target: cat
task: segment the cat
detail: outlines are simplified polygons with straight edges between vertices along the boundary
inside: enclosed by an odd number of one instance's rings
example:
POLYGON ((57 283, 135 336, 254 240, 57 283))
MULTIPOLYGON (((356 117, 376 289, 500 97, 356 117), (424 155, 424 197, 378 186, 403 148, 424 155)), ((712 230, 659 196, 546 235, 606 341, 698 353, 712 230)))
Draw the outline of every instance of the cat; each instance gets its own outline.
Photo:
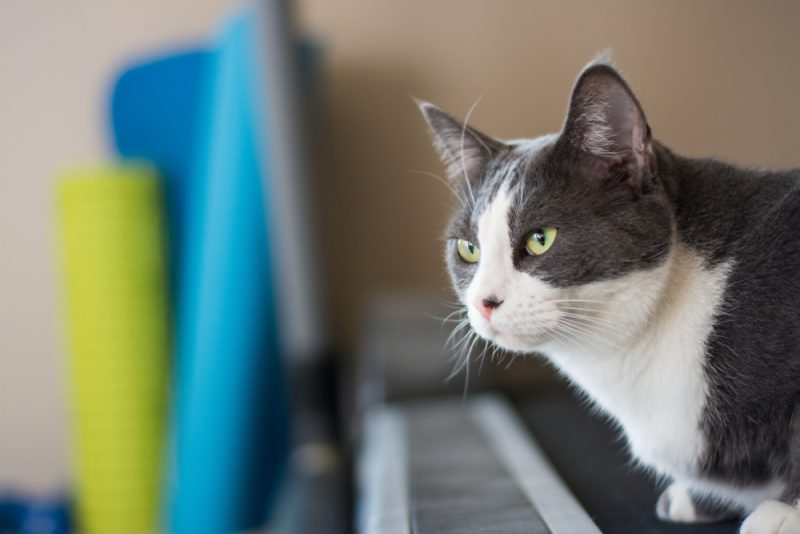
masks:
POLYGON ((655 504, 659 519, 694 524, 744 516, 740 533, 800 533, 800 200, 800 171, 745 170, 716 160, 682 157, 654 139, 639 100, 608 58, 589 62, 575 81, 562 132, 527 140, 501 141, 455 119, 430 103, 418 101, 459 202, 446 232, 446 262, 454 290, 465 309, 471 329, 488 342, 513 353, 542 354, 601 410, 618 423, 637 463, 672 481, 655 504))

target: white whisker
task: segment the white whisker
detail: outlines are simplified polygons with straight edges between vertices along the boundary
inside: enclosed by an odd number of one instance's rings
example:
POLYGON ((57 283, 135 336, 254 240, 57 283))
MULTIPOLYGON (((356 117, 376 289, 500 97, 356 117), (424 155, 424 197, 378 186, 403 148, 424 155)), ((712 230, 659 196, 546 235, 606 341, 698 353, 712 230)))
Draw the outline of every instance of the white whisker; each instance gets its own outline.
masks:
MULTIPOLYGON (((470 179, 467 171, 465 158, 464 155, 464 145, 466 132, 469 120, 474 110, 482 97, 482 95, 478 97, 469 110, 465 118, 462 128, 460 143, 461 163, 463 174, 469 194, 471 198, 473 207, 476 205, 476 202, 474 194, 472 190, 470 179)), ((489 149, 484 144, 484 148, 488 151, 489 149)), ((478 138, 477 141, 483 144, 478 138)))
POLYGON ((465 200, 451 184, 451 183, 442 177, 436 174, 427 171, 419 170, 409 170, 408 173, 422 175, 434 178, 435 179, 447 187, 462 204, 466 203, 465 200))
POLYGON ((562 316, 590 323, 594 325, 601 326, 608 328, 609 330, 613 330, 619 327, 619 323, 615 323, 611 321, 588 315, 579 313, 575 313, 568 311, 562 311, 561 314, 562 316))
POLYGON ((619 345, 609 336, 599 334, 595 331, 591 331, 587 329, 587 325, 583 325, 567 320, 562 320, 559 324, 560 328, 566 330, 575 336, 579 337, 587 343, 591 344, 593 348, 598 349, 602 348, 604 346, 615 348, 619 348, 619 345))

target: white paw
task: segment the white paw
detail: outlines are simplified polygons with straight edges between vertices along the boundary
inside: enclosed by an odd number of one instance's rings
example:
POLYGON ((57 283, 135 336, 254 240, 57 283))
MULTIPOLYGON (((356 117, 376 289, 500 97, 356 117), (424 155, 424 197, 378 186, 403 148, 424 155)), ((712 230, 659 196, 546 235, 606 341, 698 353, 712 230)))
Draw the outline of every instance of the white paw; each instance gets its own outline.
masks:
POLYGON ((697 523, 699 519, 690 495, 688 486, 678 482, 673 482, 661 495, 656 506, 656 513, 659 519, 666 521, 682 523, 697 523))
POLYGON ((800 510, 788 504, 773 500, 769 500, 760 504, 751 514, 747 516, 740 529, 740 534, 800 534, 800 510))

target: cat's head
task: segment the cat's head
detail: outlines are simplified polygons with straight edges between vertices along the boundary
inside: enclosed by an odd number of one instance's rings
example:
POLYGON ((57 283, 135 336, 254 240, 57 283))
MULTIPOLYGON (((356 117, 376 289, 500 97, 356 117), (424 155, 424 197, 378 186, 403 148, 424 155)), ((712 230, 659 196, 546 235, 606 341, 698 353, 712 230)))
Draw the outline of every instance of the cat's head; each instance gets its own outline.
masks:
POLYGON ((660 270, 670 255, 674 222, 667 197, 658 176, 654 144, 643 110, 627 83, 609 63, 593 62, 581 72, 574 87, 562 133, 527 140, 507 142, 492 138, 457 120, 429 103, 419 105, 433 132, 436 147, 448 167, 448 177, 460 202, 446 232, 446 259, 453 286, 468 313, 470 324, 479 335, 506 349, 521 352, 535 351, 547 343, 601 337, 610 323, 623 324, 626 314, 647 314, 664 280, 660 270))

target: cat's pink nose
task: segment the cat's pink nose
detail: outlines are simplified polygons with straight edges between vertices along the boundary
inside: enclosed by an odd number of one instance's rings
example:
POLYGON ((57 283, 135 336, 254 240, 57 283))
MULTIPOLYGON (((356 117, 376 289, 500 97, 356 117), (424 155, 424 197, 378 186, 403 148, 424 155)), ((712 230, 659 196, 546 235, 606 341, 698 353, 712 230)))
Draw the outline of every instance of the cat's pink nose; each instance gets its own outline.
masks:
POLYGON ((478 308, 481 314, 484 318, 489 319, 492 312, 500 306, 504 302, 501 300, 499 300, 494 297, 490 297, 488 298, 482 299, 478 308))

